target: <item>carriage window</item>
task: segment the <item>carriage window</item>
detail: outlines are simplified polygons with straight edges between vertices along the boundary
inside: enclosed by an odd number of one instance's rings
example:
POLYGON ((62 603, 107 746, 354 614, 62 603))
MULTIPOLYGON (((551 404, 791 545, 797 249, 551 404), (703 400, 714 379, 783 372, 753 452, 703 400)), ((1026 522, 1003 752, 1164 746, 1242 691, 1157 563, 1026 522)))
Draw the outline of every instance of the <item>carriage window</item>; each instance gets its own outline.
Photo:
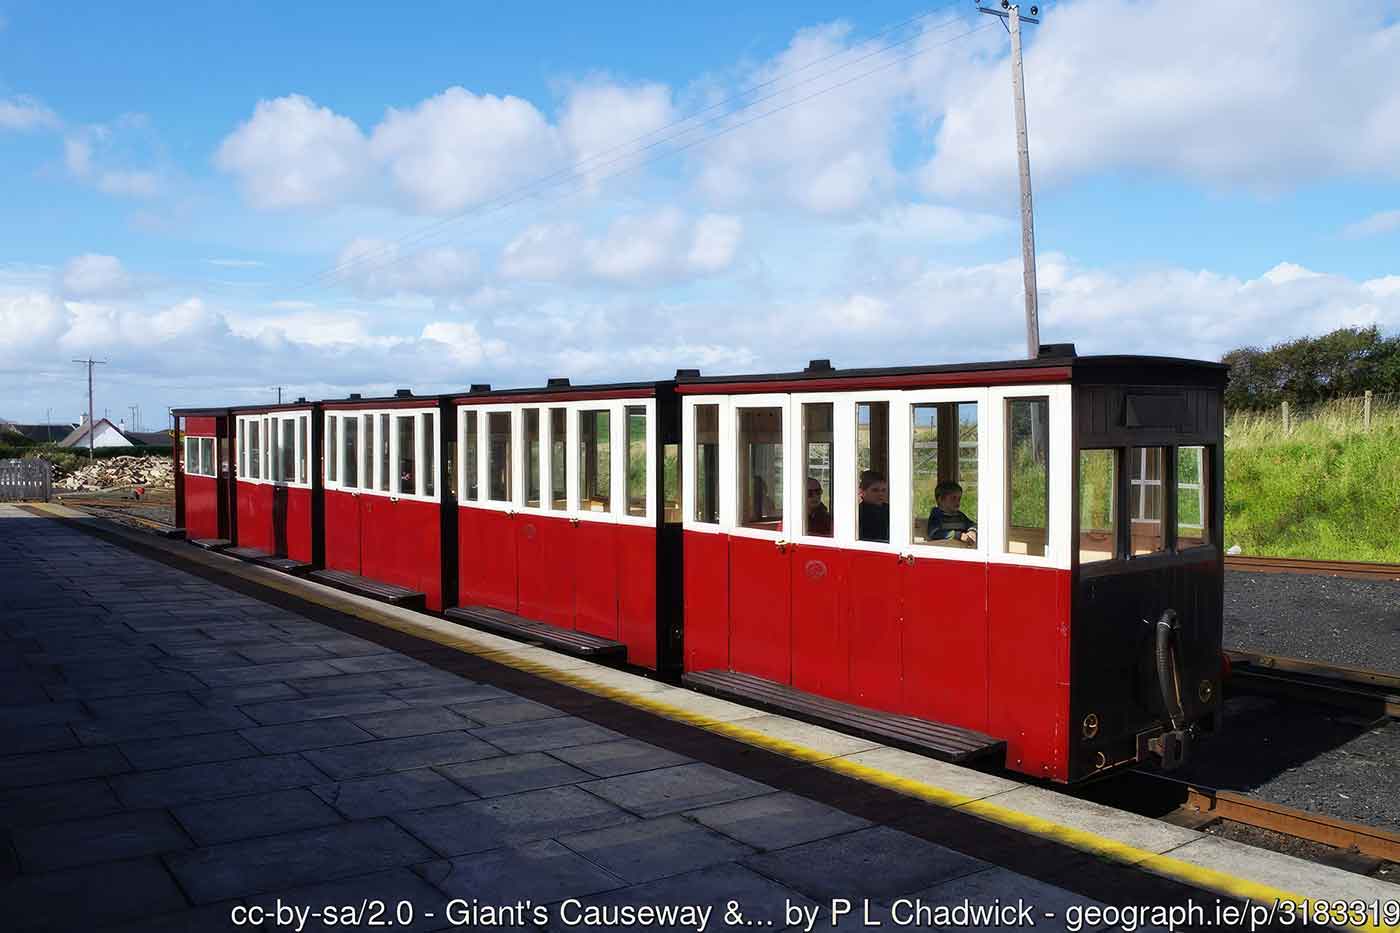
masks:
POLYGON ((198 474, 198 457, 197 438, 187 436, 184 441, 184 469, 187 474, 198 474))
POLYGON ((1008 498, 1007 508, 1006 553, 1042 556, 1046 553, 1048 531, 1048 493, 1049 489, 1048 448, 1049 398, 1008 399, 1006 412, 1007 426, 1006 486, 1008 498))
POLYGON ((1135 447, 1129 449, 1130 506, 1132 547, 1131 553, 1135 556, 1165 550, 1165 532, 1163 518, 1163 484, 1165 447, 1135 447))
POLYGON ((379 426, 376 438, 379 448, 379 490, 387 492, 390 488, 390 481, 392 465, 391 460, 391 451, 390 416, 382 413, 379 417, 379 426))
POLYGON ((641 406, 628 406, 625 410, 627 429, 627 512, 628 516, 645 517, 647 513, 647 428, 646 409, 641 406))
POLYGON ((327 481, 331 483, 337 483, 337 475, 339 454, 338 443, 338 428, 339 418, 332 416, 327 416, 325 422, 327 435, 326 446, 326 459, 325 468, 327 481))
POLYGON ((782 531, 783 505, 783 437, 782 409, 774 407, 740 409, 738 413, 737 452, 738 485, 740 492, 740 524, 745 527, 774 531, 782 531))
POLYGON ((695 459, 695 513, 692 518, 698 522, 717 524, 719 520, 718 467, 719 433, 719 405, 695 405, 694 412, 695 459))
POLYGON ((490 412, 487 417, 488 444, 487 449, 488 499, 500 502, 512 502, 512 437, 511 414, 507 412, 490 412))
POLYGON ((411 495, 416 494, 417 489, 416 466, 416 444, 415 429, 417 416, 395 416, 398 446, 398 460, 394 492, 411 495))
POLYGON ((550 427, 550 480, 549 503, 551 508, 555 510, 567 509, 566 486, 567 417, 566 409, 560 408, 549 409, 550 427))
POLYGON ((1191 446, 1178 448, 1176 496, 1177 534, 1177 546, 1179 550, 1210 544, 1210 526, 1208 512, 1210 449, 1202 446, 1191 446))
POLYGON ((664 444, 663 451, 663 522, 674 524, 681 521, 679 444, 664 444))
POLYGON ((540 438, 539 409, 529 408, 523 411, 524 425, 524 450, 526 461, 526 494, 525 505, 529 507, 539 507, 541 494, 540 457, 541 459, 540 438))
POLYGON ((611 506, 610 412, 605 410, 579 412, 579 455, 578 472, 580 488, 580 509, 585 511, 608 512, 611 506))
POLYGON ((214 438, 201 438, 200 447, 200 452, 201 472, 207 476, 216 476, 216 472, 214 460, 214 438))
POLYGON ((343 474, 342 487, 347 488, 353 488, 357 485, 358 477, 359 456, 358 451, 358 422, 354 415, 342 418, 343 437, 344 443, 343 474))
POLYGON ((834 453, 834 407, 832 403, 803 404, 803 434, 802 443, 804 494, 803 533, 814 536, 833 537, 832 509, 834 453))
POLYGON ((259 432, 260 427, 258 419, 248 421, 249 476, 254 479, 261 478, 261 452, 259 432))
POLYGON ((276 418, 270 416, 262 418, 263 428, 264 450, 264 477, 271 480, 276 478, 275 473, 278 467, 276 423, 276 418))
POLYGON ((422 423, 419 435, 421 442, 419 461, 422 465, 423 495, 430 496, 436 495, 435 486, 436 465, 435 444, 437 433, 435 429, 435 415, 431 413, 426 413, 420 416, 422 423))
POLYGON ((308 420, 307 416, 299 416, 298 421, 298 449, 300 453, 298 460, 298 482, 305 483, 309 482, 308 462, 309 454, 308 420))
POLYGON ((978 492, 978 413, 976 403, 948 403, 918 404, 911 406, 911 525, 913 542, 948 547, 974 548, 977 542, 978 492))
POLYGON ((476 501, 479 495, 478 450, 478 432, 477 413, 473 411, 464 412, 463 445, 463 476, 466 501, 476 501))
POLYGON ((280 458, 280 474, 278 479, 289 482, 296 481, 296 421, 291 418, 282 418, 280 422, 281 437, 280 458))
POLYGON ((1078 545, 1079 562, 1082 564, 1110 560, 1116 556, 1117 502, 1117 470, 1116 451, 1111 449, 1081 450, 1079 464, 1079 504, 1080 526, 1078 545))
MULTIPOLYGON (((247 476, 247 446, 246 421, 242 419, 237 420, 239 457, 238 460, 238 476, 247 476)), ((188 464, 188 450, 186 453, 186 461, 188 464)))
POLYGON ((859 541, 889 542, 889 427, 887 402, 858 402, 855 407, 856 415, 856 459, 857 529, 859 541))

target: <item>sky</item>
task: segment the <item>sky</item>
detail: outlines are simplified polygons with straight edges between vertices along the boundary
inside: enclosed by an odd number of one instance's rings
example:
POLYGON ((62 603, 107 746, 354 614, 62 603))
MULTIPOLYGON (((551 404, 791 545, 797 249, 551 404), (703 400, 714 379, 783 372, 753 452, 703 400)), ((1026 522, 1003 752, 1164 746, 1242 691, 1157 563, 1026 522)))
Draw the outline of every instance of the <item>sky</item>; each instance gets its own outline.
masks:
MULTIPOLYGON (((1020 358, 1026 352, 1015 138, 1007 30, 968 1, 776 4, 380 4, 266 3, 94 4, 0 0, 0 419, 77 421, 86 407, 85 357, 96 357, 96 411, 118 421, 139 404, 145 429, 166 427, 168 408, 310 398, 453 390, 484 381, 500 387, 668 378, 677 367, 734 373, 798 369, 813 357, 850 367, 1020 358)), ((1223 352, 1356 325, 1400 329, 1400 1, 1062 0, 1023 29, 1042 342, 1074 342, 1081 353, 1143 353, 1218 359, 1223 352)))

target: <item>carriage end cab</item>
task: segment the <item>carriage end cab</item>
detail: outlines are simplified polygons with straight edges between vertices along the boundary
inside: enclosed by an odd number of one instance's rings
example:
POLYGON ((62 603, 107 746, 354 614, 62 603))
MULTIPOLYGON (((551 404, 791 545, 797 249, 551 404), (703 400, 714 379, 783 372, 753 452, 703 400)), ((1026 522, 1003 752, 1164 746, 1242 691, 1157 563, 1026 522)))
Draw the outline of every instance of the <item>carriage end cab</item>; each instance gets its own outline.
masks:
POLYGON ((185 530, 187 539, 213 546, 224 546, 233 540, 232 494, 228 453, 230 424, 226 409, 174 409, 171 414, 175 418, 178 440, 173 449, 176 497, 176 526, 185 530))
POLYGON ((678 402, 671 382, 570 386, 568 379, 551 379, 544 388, 493 391, 484 384, 455 399, 458 521, 458 609, 448 617, 534 635, 547 643, 586 653, 619 655, 629 664, 656 670, 679 669, 680 542, 678 402))
MULTIPOLYGON (((687 677, 731 671, 855 706, 951 725, 1004 742, 1008 767, 1062 781, 1075 779, 1100 748, 1070 746, 1070 721, 1081 705, 1075 678, 1091 678, 1081 659, 1104 665, 1137 663, 1096 653, 1080 645, 1076 583, 1087 536, 1099 533, 1076 514, 1076 463, 1087 416, 1082 393, 1110 389, 1102 380, 1127 374, 1054 346, 1034 360, 880 370, 835 370, 822 359, 798 373, 681 379, 684 657, 687 677)), ((1192 364, 1167 361, 1147 371, 1155 393, 1182 380, 1209 382, 1192 364)), ((1126 453, 1121 502, 1129 499, 1126 453)), ((1121 656, 1138 650, 1115 642, 1121 656)), ((1224 386, 1218 366, 1208 376, 1224 386)))
POLYGON ((234 538, 241 556, 261 558, 286 558, 300 565, 310 565, 319 560, 315 545, 321 483, 318 470, 319 430, 317 406, 302 399, 288 405, 232 409, 233 444, 237 452, 235 471, 236 476, 234 538))
MULTIPOLYGON (((365 399, 354 393, 348 399, 322 402, 321 433, 323 500, 323 564, 326 571, 351 575, 354 588, 439 611, 451 603, 455 511, 443 505, 451 485, 443 460, 450 439, 444 436, 444 426, 451 422, 446 400, 438 397, 415 396, 405 388, 389 398, 365 399), (376 584, 389 584, 399 590, 369 590, 376 584)), ((321 576, 342 586, 346 577, 321 576)))

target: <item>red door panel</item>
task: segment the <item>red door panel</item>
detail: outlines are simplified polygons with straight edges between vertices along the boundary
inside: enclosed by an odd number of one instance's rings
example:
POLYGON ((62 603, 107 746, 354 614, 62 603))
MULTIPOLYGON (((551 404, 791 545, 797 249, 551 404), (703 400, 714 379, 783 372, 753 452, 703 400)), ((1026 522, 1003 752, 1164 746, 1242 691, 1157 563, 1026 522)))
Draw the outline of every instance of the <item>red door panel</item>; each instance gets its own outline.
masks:
POLYGON ((617 537, 619 545, 619 618, 620 640, 627 645, 629 663, 656 669, 656 561, 657 535, 655 526, 617 525, 617 537))
POLYGON ((275 554, 272 545, 272 508, 273 486, 248 482, 238 482, 236 486, 237 494, 237 546, 257 548, 275 554))
POLYGON ((218 508, 219 482, 216 478, 184 474, 185 492, 185 522, 187 538, 194 539, 217 538, 219 534, 218 508))
POLYGON ((384 580, 384 563, 381 556, 384 549, 395 546, 391 535, 387 534, 387 515, 388 499, 373 495, 362 495, 358 497, 360 520, 360 574, 371 579, 384 580))
POLYGON ((802 690, 837 699, 848 699, 850 683, 848 658, 850 647, 842 611, 842 597, 848 582, 850 553, 834 548, 801 545, 793 551, 791 563, 791 593, 792 685, 802 690))
POLYGON ((459 580, 461 605, 483 605, 514 613, 518 611, 516 564, 516 534, 512 515, 489 509, 463 508, 459 512, 462 576, 459 580))
POLYGON ((850 702, 887 711, 898 711, 901 699, 901 675, 900 562, 895 554, 858 551, 850 551, 850 563, 842 610, 849 644, 850 702))
POLYGON ((579 631, 618 641, 619 590, 617 526, 611 523, 580 521, 579 525, 571 529, 574 543, 575 597, 574 627, 579 631))
POLYGON ((299 561, 308 562, 312 561, 312 545, 311 490, 302 488, 288 488, 287 493, 286 524, 286 556, 299 561))
POLYGON ((730 657, 731 669, 788 684, 791 677, 791 650, 790 559, 787 549, 779 549, 772 540, 735 536, 730 538, 730 657))
POLYGON ((989 568, 988 658, 989 672, 989 733, 1007 741, 1007 766, 1064 781, 1068 778, 1066 755, 1069 704, 1070 584, 1068 571, 992 564, 989 568))
POLYGON ((360 513, 359 496, 337 490, 327 490, 324 495, 325 547, 325 561, 327 568, 345 571, 356 574, 361 574, 360 543, 360 513))
POLYGON ((912 566, 902 565, 902 713, 983 731, 987 728, 987 565, 979 562, 917 558, 912 566))
POLYGON ((724 534, 684 531, 684 669, 690 672, 730 668, 729 635, 729 571, 728 536, 724 534))
POLYGON ((574 628, 574 563, 573 528, 565 518, 555 518, 522 513, 516 517, 519 579, 518 588, 519 614, 530 619, 569 629, 574 628))

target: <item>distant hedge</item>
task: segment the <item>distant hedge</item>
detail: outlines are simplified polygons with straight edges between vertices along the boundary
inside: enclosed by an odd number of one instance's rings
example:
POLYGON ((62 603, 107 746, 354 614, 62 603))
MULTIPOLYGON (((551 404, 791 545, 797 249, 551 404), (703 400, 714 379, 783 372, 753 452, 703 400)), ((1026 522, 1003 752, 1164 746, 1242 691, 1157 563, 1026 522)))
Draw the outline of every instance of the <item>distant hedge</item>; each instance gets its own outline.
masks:
POLYGON ((1225 354, 1221 361, 1231 366, 1230 381, 1225 394, 1225 403, 1230 410, 1260 410, 1277 408, 1284 400, 1297 407, 1341 398, 1359 396, 1370 390, 1377 394, 1400 393, 1400 336, 1383 337, 1375 325, 1365 328, 1343 328, 1320 337, 1299 339, 1275 345, 1267 350, 1251 347, 1237 349, 1225 354))
MULTIPOLYGON (((55 462, 84 461, 88 459, 88 449, 84 447, 60 448, 45 444, 7 444, 0 444, 0 459, 13 459, 29 457, 39 457, 55 462)), ((93 459, 106 459, 123 456, 148 456, 171 457, 173 450, 172 446, 148 446, 144 447, 98 447, 93 450, 93 459)))

